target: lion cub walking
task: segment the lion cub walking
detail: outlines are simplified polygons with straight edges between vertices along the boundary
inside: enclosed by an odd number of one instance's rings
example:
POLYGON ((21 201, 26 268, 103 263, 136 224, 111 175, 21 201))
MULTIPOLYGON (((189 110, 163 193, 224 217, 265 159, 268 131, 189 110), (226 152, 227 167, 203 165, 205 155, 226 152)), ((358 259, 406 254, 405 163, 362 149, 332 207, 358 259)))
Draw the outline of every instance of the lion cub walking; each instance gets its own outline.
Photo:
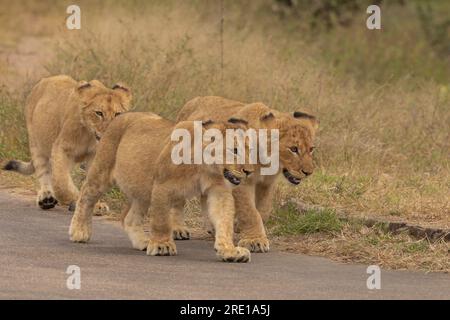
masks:
MULTIPOLYGON (((236 247, 233 243, 234 202, 232 194, 232 186, 240 183, 243 178, 252 173, 254 165, 220 164, 175 164, 172 159, 172 151, 176 143, 170 139, 174 129, 186 130, 194 138, 194 122, 190 121, 181 122, 176 124, 153 114, 141 113, 130 113, 117 118, 110 126, 99 144, 98 150, 81 191, 69 232, 71 240, 75 242, 86 242, 90 239, 92 231, 92 213, 94 205, 101 195, 115 183, 127 197, 131 204, 130 208, 124 220, 124 227, 135 249, 146 250, 148 255, 176 255, 176 247, 173 238, 188 238, 189 234, 185 228, 182 217, 185 200, 200 195, 206 197, 209 217, 216 230, 215 247, 218 255, 222 260, 230 262, 246 262, 250 260, 250 252, 246 248, 236 247), (144 231, 143 222, 149 208, 151 224, 150 237, 144 231)), ((247 129, 241 124, 203 122, 202 132, 208 129, 218 130, 225 136, 225 129, 247 129)), ((223 143, 223 154, 234 152, 234 148, 228 151, 223 143)), ((188 147, 194 148, 193 141, 188 147)), ((203 142, 200 148, 206 148, 203 142)))
POLYGON ((78 199, 78 191, 73 182, 70 173, 76 163, 85 161, 89 163, 94 155, 97 142, 112 119, 121 113, 129 109, 131 98, 131 93, 129 89, 122 85, 117 84, 111 89, 106 88, 102 83, 96 80, 88 82, 83 81, 78 82, 68 76, 62 75, 42 79, 32 90, 27 100, 25 109, 30 151, 32 160, 28 163, 16 160, 8 162, 4 169, 18 172, 27 175, 35 173, 40 184, 37 200, 38 205, 43 209, 53 208, 57 203, 69 205, 78 199))
MULTIPOLYGON (((318 128, 318 121, 314 116, 301 112, 286 113, 275 110, 261 103, 254 103, 248 104, 219 97, 207 96, 194 98, 186 103, 179 111, 177 121, 211 119, 215 121, 233 120, 233 117, 245 122, 249 128, 268 130, 275 129, 279 131, 279 171, 274 175, 263 175, 259 169, 244 183, 233 190, 233 194, 236 206, 236 213, 240 235, 239 245, 247 248, 254 252, 269 252, 269 243, 263 222, 268 220, 271 211, 277 177, 282 173, 286 180, 293 185, 297 185, 313 172, 314 168, 312 155, 315 135, 318 128)), ((205 201, 201 199, 202 211, 206 211, 207 207, 203 205, 205 201)), ((260 168, 266 166, 261 164, 260 168)))

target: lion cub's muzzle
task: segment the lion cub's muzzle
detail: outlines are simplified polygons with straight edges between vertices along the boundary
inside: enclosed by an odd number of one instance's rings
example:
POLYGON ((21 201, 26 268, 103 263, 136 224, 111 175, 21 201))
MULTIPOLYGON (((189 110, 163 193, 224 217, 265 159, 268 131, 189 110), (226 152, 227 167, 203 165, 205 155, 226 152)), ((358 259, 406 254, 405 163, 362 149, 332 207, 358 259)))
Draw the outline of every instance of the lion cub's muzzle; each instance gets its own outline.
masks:
POLYGON ((231 171, 227 169, 224 169, 223 174, 223 175, 228 181, 234 185, 238 185, 240 184, 242 179, 252 174, 252 171, 251 171, 244 169, 243 168, 242 172, 235 171, 231 171))
POLYGON ((291 183, 295 185, 297 185, 301 182, 301 178, 296 177, 292 174, 286 169, 283 169, 283 174, 286 179, 291 183))

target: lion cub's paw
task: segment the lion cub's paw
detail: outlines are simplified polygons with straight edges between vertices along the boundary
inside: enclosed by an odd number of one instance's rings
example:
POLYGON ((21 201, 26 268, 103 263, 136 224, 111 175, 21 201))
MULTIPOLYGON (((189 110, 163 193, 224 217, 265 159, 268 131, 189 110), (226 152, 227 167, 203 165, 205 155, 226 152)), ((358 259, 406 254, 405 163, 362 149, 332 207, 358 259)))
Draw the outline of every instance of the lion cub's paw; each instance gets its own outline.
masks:
POLYGON ((95 216, 101 216, 107 214, 110 210, 108 205, 104 202, 98 201, 100 202, 97 202, 94 208, 94 210, 93 212, 95 216))
POLYGON ((190 238, 190 230, 185 227, 175 227, 173 230, 173 239, 176 240, 189 240, 190 238))
POLYGON ((72 219, 71 225, 69 230, 70 240, 74 242, 79 242, 83 243, 89 241, 91 236, 91 229, 89 225, 87 224, 81 223, 76 219, 72 219))
POLYGON ((137 239, 133 239, 132 242, 132 247, 137 250, 142 251, 146 251, 147 249, 148 244, 149 240, 147 239, 140 239, 142 240, 137 239))
POLYGON ((158 256, 172 256, 177 254, 176 246, 174 241, 173 240, 169 241, 161 242, 151 240, 148 242, 147 249, 147 255, 158 256))
POLYGON ((247 248, 239 247, 232 247, 234 248, 225 249, 221 249, 217 250, 217 254, 221 259, 222 261, 227 262, 238 262, 243 263, 250 262, 250 256, 251 256, 250 252, 247 248))
POLYGON ((139 230, 135 230, 134 228, 130 227, 125 227, 125 231, 126 231, 132 243, 132 247, 135 249, 142 251, 146 250, 149 242, 149 238, 143 231, 139 230))
POLYGON ((265 237, 261 237, 257 238, 243 238, 239 241, 238 246, 247 248, 248 249, 252 252, 259 253, 265 253, 269 251, 269 240, 265 237))
POLYGON ((45 191, 40 191, 37 197, 37 203, 40 208, 44 210, 47 210, 55 207, 58 202, 54 196, 51 191, 47 190, 45 191))

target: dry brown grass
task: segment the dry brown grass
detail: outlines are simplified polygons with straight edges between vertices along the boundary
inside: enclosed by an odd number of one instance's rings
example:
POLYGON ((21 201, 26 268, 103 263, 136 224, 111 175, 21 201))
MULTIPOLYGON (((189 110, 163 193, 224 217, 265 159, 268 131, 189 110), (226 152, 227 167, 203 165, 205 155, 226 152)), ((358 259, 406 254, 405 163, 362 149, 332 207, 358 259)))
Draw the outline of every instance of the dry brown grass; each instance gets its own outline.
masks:
POLYGON ((362 226, 356 229, 350 225, 346 225, 340 233, 332 234, 320 234, 292 236, 282 236, 272 237, 273 244, 276 248, 290 252, 327 257, 337 261, 358 263, 372 265, 377 265, 383 268, 402 270, 419 270, 427 272, 450 272, 449 252, 450 248, 448 244, 442 241, 431 243, 424 239, 417 240, 407 235, 394 235, 380 231, 377 227, 369 228, 362 226))
POLYGON ((419 239, 409 236, 406 231, 394 234, 390 230, 387 223, 376 223, 368 227, 364 220, 355 217, 343 218, 331 209, 309 209, 301 213, 293 206, 285 206, 277 209, 267 225, 270 237, 275 248, 293 252, 299 252, 312 255, 325 256, 338 261, 380 265, 384 268, 448 272, 450 271, 450 245, 441 238, 434 241, 424 238, 419 239))
MULTIPOLYGON (((450 272, 450 244, 441 240, 432 242, 427 239, 416 239, 405 233, 397 234, 390 233, 384 224, 376 224, 371 227, 366 226, 361 219, 341 219, 331 210, 321 210, 311 211, 301 214, 296 211, 277 210, 267 225, 272 250, 279 250, 329 258, 338 261, 348 263, 357 263, 369 265, 377 265, 385 269, 422 271, 427 272, 450 272)), ((185 208, 188 218, 188 224, 195 239, 206 239, 213 240, 213 237, 206 232, 205 225, 206 221, 199 211, 199 204, 196 199, 187 204, 185 208)))

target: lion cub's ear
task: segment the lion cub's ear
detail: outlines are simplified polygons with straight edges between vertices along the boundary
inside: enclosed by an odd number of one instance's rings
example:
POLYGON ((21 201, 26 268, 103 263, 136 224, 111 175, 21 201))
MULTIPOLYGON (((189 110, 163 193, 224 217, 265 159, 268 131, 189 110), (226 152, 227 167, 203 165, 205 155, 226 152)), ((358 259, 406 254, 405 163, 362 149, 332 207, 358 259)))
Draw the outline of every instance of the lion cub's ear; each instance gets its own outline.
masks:
POLYGON ((211 119, 207 119, 209 120, 202 121, 202 127, 206 129, 210 127, 212 127, 210 126, 214 124, 214 123, 211 119))
POLYGON ((268 113, 262 115, 260 119, 262 121, 269 121, 275 119, 275 117, 273 113, 272 112, 268 112, 268 113))
POLYGON ((89 82, 82 80, 84 81, 79 81, 77 87, 77 91, 80 91, 91 87, 91 84, 89 82))
POLYGON ((228 119, 228 121, 229 123, 238 124, 248 125, 248 121, 247 121, 243 119, 237 118, 231 117, 233 118, 228 119))
POLYGON ((303 112, 297 111, 296 110, 293 114, 294 118, 301 120, 305 120, 310 122, 314 130, 317 130, 319 126, 319 120, 314 116, 303 112))
POLYGON ((247 121, 243 119, 233 117, 229 119, 228 118, 228 123, 230 123, 236 126, 236 128, 242 129, 246 130, 248 127, 248 121, 247 121))
POLYGON ((95 86, 89 82, 85 81, 80 81, 77 86, 76 90, 82 102, 86 103, 94 97, 97 93, 99 89, 97 86, 95 86))
POLYGON ((265 126, 269 127, 276 126, 277 120, 273 112, 271 111, 267 111, 261 115, 260 116, 260 120, 265 126))
POLYGON ((128 105, 129 105, 132 99, 132 95, 131 90, 129 87, 124 84, 120 83, 115 83, 117 84, 113 85, 112 89, 120 95, 124 103, 125 103, 128 105))

